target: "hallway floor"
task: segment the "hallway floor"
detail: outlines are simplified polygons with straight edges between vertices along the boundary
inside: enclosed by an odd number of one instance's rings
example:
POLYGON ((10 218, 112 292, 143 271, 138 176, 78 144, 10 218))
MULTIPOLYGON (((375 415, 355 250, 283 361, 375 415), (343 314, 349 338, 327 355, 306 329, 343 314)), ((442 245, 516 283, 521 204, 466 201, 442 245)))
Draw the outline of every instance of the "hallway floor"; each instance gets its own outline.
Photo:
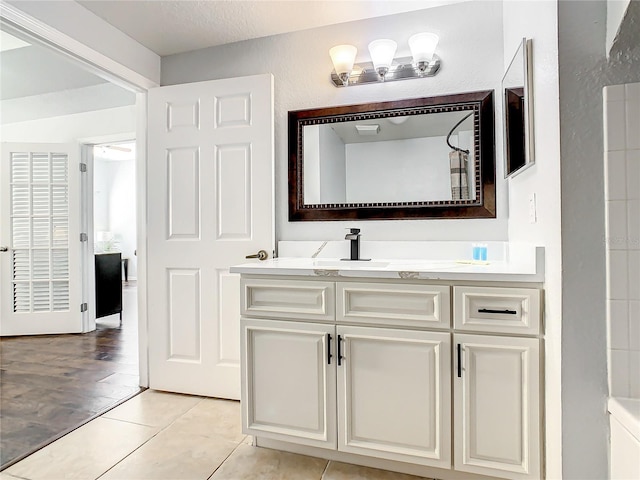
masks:
POLYGON ((123 321, 120 327, 118 314, 98 319, 96 331, 85 334, 5 337, 0 340, 0 467, 23 456, 46 444, 139 391, 138 364, 137 288, 133 282, 123 288, 123 321))
POLYGON ((241 434, 240 402, 158 392, 147 390, 67 435, 0 473, 0 480, 56 480, 60 479, 103 480, 302 480, 420 480, 418 477, 251 446, 251 438, 241 434))

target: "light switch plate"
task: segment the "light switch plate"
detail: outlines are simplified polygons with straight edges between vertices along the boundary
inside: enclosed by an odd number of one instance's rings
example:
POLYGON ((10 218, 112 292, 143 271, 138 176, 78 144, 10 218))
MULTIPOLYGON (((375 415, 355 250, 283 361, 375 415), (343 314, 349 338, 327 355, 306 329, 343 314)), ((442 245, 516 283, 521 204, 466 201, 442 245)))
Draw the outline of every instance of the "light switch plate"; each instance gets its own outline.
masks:
POLYGON ((535 193, 533 193, 529 195, 529 222, 533 224, 534 222, 535 224, 537 220, 536 203, 536 197, 535 193))

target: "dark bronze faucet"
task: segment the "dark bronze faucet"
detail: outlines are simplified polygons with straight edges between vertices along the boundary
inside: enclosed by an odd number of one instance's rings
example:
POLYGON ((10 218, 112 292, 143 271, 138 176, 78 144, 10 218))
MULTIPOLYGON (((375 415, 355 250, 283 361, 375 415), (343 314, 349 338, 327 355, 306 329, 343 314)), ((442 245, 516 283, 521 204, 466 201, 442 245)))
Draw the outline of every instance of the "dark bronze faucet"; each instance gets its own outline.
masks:
POLYGON ((346 234, 345 239, 350 241, 350 258, 347 260, 356 261, 367 261, 371 259, 360 259, 360 236, 361 236, 359 228, 350 228, 350 233, 346 234))

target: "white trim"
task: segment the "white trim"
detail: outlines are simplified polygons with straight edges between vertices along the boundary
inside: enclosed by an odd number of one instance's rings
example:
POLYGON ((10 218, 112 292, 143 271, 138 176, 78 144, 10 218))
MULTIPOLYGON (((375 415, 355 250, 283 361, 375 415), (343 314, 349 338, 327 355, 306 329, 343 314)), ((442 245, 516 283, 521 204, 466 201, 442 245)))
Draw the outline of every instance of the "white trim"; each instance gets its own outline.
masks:
POLYGON ((148 318, 147 265, 147 143, 147 92, 136 94, 136 132, 136 215, 137 229, 136 233, 137 251, 138 316, 138 339, 139 373, 140 386, 149 387, 148 332, 148 318))
POLYGON ((142 75, 95 50, 24 12, 12 5, 2 2, 0 6, 0 21, 4 24, 11 26, 52 48, 79 63, 93 73, 120 86, 131 90, 142 91, 158 86, 157 82, 142 75))
MULTIPOLYGON (((136 136, 135 132, 86 137, 78 139, 81 149, 82 160, 87 164, 87 170, 83 185, 81 218, 83 218, 83 231, 89 234, 83 259, 84 265, 83 274, 87 276, 83 279, 84 296, 83 294, 83 302, 87 302, 88 308, 83 317, 83 332, 89 332, 96 329, 96 303, 95 288, 94 233, 94 160, 92 147, 95 145, 135 140, 136 136)), ((134 161, 138 161, 137 155, 134 161)), ((136 188, 140 187, 136 183, 136 188)))
POLYGON ((91 145, 95 145, 128 141, 134 141, 136 138, 136 132, 127 132, 125 133, 120 133, 98 136, 85 137, 77 139, 78 143, 82 144, 91 145))
POLYGON ((87 302, 88 308, 83 314, 82 332, 85 333, 96 330, 96 313, 95 280, 94 245, 94 236, 92 233, 94 229, 94 224, 93 213, 94 208, 93 187, 93 152, 92 145, 84 142, 79 142, 80 144, 82 162, 87 165, 87 172, 81 174, 81 197, 80 201, 81 231, 87 233, 87 244, 83 246, 81 263, 83 276, 82 281, 82 302, 87 302))

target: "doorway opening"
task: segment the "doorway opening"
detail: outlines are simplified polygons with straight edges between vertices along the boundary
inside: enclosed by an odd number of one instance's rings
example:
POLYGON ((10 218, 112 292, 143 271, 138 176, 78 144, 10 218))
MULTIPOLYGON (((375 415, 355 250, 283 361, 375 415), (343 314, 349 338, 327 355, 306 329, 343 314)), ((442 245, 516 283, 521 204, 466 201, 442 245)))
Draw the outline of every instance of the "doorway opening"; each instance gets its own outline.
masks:
MULTIPOLYGON (((0 421, 0 471, 141 391, 138 343, 138 296, 135 239, 129 240, 134 246, 128 264, 128 283, 123 284, 124 270, 118 263, 119 282, 122 293, 122 326, 118 315, 103 316, 96 323, 95 300, 93 230, 86 227, 93 222, 93 208, 73 201, 81 197, 79 162, 82 145, 96 143, 90 139, 134 138, 136 129, 136 94, 88 71, 78 63, 16 29, 8 29, 2 24, 3 46, 8 35, 15 37, 13 48, 0 52, 2 83, 0 99, 3 114, 0 129, 3 142, 28 144, 27 152, 49 152, 29 158, 47 158, 50 174, 44 174, 26 160, 24 180, 0 173, 0 191, 17 193, 0 199, 3 220, 27 218, 41 227, 36 234, 21 234, 14 221, 2 226, 2 244, 9 248, 2 258, 2 286, 28 282, 31 293, 22 295, 31 315, 40 315, 43 327, 51 327, 44 317, 56 315, 70 318, 74 328, 11 333, 1 338, 2 398, 0 421), (82 284, 83 295, 62 305, 60 298, 67 290, 50 288, 46 293, 50 301, 42 303, 42 285, 60 286, 66 277, 71 284, 82 284), (16 278, 14 271, 16 243, 20 236, 27 260, 26 279, 16 278), (68 157, 53 156, 56 148, 44 150, 43 144, 70 146, 68 157), (88 235, 83 252, 77 252, 79 231, 88 235), (84 259, 84 268, 76 268, 73 258, 84 259), (84 302, 89 305, 83 313, 84 302)), ((8 288, 0 300, 0 310, 18 317, 14 302, 14 288, 8 288)), ((128 208, 135 214, 136 184, 134 173, 132 197, 127 200, 128 208)), ((1 165, 4 172, 11 172, 11 163, 3 152, 1 165)), ((2 324, 8 321, 3 312, 2 324)), ((136 230, 135 216, 131 227, 136 230)))

